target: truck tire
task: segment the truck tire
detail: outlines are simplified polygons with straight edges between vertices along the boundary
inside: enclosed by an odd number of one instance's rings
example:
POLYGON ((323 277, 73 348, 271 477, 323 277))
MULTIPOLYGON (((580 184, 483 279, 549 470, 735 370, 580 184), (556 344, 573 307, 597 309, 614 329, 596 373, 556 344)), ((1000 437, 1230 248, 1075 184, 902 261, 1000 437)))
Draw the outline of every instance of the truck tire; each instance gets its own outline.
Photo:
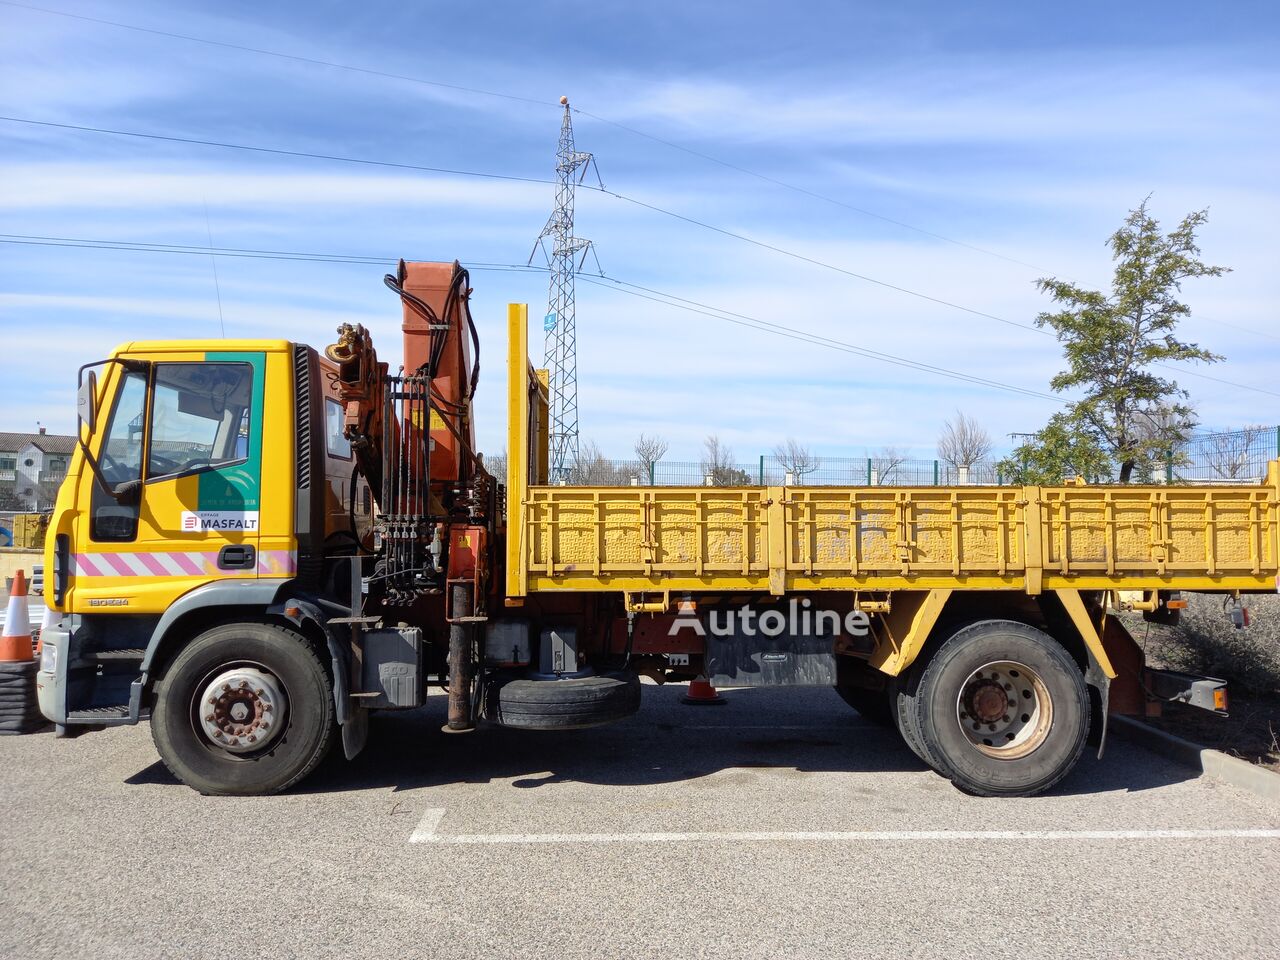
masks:
POLYGON ((885 690, 872 690, 864 687, 850 686, 836 686, 836 691, 841 698, 864 718, 880 726, 888 726, 893 724, 892 707, 889 692, 885 690))
POLYGON ((921 668, 916 687, 906 699, 906 725, 918 734, 925 759, 964 792, 980 796, 1030 796, 1048 789, 1069 773, 1081 754, 1089 730, 1090 702, 1081 668, 1057 641, 1034 627, 1014 621, 988 620, 968 625, 946 640, 921 668))
POLYGON ((850 656, 837 655, 837 676, 836 691, 843 701, 866 719, 879 725, 888 726, 893 724, 890 678, 886 677, 862 659, 850 656))
POLYGON ((526 679, 494 680, 487 683, 485 691, 485 715, 487 719, 502 726, 535 730, 561 730, 585 728, 609 723, 635 714, 641 704, 641 686, 639 676, 629 671, 562 680, 536 680, 526 679))
POLYGON ((167 769, 182 782, 207 795, 259 795, 279 792, 299 782, 320 763, 332 742, 335 723, 332 684, 321 662, 302 636, 281 626, 262 623, 240 623, 217 626, 195 637, 171 662, 156 685, 151 724, 153 740, 167 769))

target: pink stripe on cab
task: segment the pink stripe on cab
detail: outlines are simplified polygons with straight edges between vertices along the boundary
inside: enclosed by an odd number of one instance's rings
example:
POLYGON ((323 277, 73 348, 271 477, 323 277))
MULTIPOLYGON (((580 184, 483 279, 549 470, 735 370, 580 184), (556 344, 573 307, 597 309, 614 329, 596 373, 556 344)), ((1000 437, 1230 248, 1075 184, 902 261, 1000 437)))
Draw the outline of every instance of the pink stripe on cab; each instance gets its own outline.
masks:
POLYGON ((75 554, 75 573, 79 575, 98 576, 102 575, 88 554, 75 554))
POLYGON ((191 575, 198 575, 204 572, 200 564, 190 555, 185 552, 177 552, 170 555, 184 572, 191 575))
POLYGON ((104 553, 99 555, 103 565, 113 571, 117 576, 128 577, 135 575, 129 567, 127 563, 123 558, 113 554, 108 553, 104 553))
POLYGON ((153 576, 167 576, 169 575, 158 559, 149 553, 134 554, 153 576))

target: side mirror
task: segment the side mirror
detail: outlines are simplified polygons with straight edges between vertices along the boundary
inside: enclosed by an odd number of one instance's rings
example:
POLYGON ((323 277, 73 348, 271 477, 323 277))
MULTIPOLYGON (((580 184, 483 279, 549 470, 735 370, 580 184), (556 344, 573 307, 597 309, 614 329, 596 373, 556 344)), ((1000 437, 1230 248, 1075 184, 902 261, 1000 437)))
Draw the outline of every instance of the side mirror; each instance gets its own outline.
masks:
POLYGON ((80 423, 87 427, 91 435, 96 427, 97 380, 95 371, 87 371, 87 376, 82 379, 77 390, 77 415, 80 423))

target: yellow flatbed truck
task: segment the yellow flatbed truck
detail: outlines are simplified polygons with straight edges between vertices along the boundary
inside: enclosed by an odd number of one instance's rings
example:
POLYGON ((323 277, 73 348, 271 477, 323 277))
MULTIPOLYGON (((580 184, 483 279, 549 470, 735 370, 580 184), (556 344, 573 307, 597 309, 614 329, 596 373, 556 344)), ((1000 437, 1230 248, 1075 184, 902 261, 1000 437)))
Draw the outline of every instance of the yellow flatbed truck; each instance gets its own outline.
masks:
POLYGON ((547 378, 528 362, 526 308, 508 309, 508 453, 505 477, 492 477, 475 449, 472 410, 480 350, 467 305, 468 277, 458 264, 404 264, 385 280, 402 301, 406 366, 394 376, 378 358, 367 330, 346 326, 324 352, 284 341, 129 343, 80 379, 81 442, 50 525, 45 598, 64 618, 45 634, 39 681, 42 710, 64 735, 149 718, 160 755, 177 777, 204 793, 261 793, 285 789, 307 775, 338 736, 349 758, 364 745, 369 711, 421 707, 429 682, 448 686, 448 731, 465 732, 482 723, 543 730, 590 726, 632 715, 641 705, 641 677, 735 685, 832 686, 863 715, 894 725, 917 756, 962 789, 981 795, 1029 795, 1065 777, 1090 739, 1101 747, 1109 713, 1145 713, 1167 698, 1225 712, 1222 682, 1149 669, 1114 612, 1130 608, 1155 621, 1175 621, 1188 591, 1238 595, 1275 591, 1280 564, 1280 463, 1271 463, 1264 483, 1238 486, 582 487, 547 483, 547 378))

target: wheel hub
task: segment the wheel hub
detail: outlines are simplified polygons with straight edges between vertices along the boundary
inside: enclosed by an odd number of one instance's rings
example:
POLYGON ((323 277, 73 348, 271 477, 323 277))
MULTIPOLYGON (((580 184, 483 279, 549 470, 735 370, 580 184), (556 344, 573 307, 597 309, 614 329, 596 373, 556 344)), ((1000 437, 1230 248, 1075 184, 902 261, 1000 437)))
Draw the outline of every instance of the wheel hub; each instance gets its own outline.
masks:
POLYGON ((986 664, 971 673, 963 685, 957 701, 957 720, 968 741, 981 752, 994 758, 1012 760, 1027 756, 1041 745, 1047 737, 1052 722, 1053 706, 1047 687, 1036 672, 1024 664, 1011 661, 999 661, 986 664))
POLYGON ((969 710, 980 722, 993 723, 1001 720, 1006 715, 1009 702, 1008 695, 999 683, 992 680, 982 680, 975 684, 969 692, 968 699, 969 710))
POLYGON ((264 670, 248 666, 231 668, 220 673, 204 688, 196 705, 199 714, 200 728, 210 743, 232 753, 245 753, 262 749, 275 740, 283 729, 287 704, 278 678, 264 670))

